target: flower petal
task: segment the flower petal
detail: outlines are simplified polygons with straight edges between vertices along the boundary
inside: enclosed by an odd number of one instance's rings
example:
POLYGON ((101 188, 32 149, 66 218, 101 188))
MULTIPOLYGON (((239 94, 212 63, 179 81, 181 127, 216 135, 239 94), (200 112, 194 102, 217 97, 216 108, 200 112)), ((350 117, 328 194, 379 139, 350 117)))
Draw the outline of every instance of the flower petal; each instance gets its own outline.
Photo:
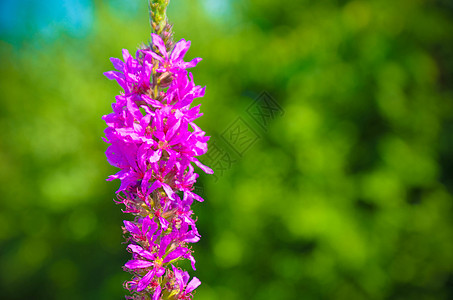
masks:
POLYGON ((159 217, 159 220, 161 224, 163 232, 164 230, 165 232, 168 228, 169 223, 168 222, 164 217, 159 217))
POLYGON ((195 164, 206 173, 208 174, 212 174, 215 172, 212 169, 204 165, 196 159, 194 159, 195 164))
POLYGON ((124 80, 124 78, 125 78, 123 73, 116 71, 108 71, 103 73, 108 79, 113 80, 124 80))
POLYGON ((188 249, 179 246, 179 247, 172 251, 167 255, 163 261, 165 263, 167 263, 184 255, 188 252, 188 249))
POLYGON ((167 235, 161 239, 160 246, 158 254, 158 257, 162 258, 165 255, 167 248, 171 241, 171 237, 167 235))
POLYGON ((152 193, 155 189, 160 188, 162 185, 163 184, 159 181, 157 179, 151 186, 148 190, 147 193, 146 197, 147 196, 152 193))
POLYGON ((163 41, 159 35, 152 33, 152 41, 153 45, 155 45, 159 50, 163 56, 167 58, 168 56, 165 45, 163 41))
POLYGON ((130 244, 128 247, 131 251, 141 256, 150 260, 154 260, 155 256, 150 252, 145 250, 141 247, 137 245, 130 244))
POLYGON ((157 108, 161 108, 163 107, 162 103, 158 101, 153 99, 147 95, 145 94, 144 93, 141 97, 143 101, 144 101, 148 104, 152 105, 152 106, 157 108))
POLYGON ((182 60, 184 56, 188 50, 190 46, 190 41, 187 41, 186 43, 185 39, 182 39, 176 43, 170 57, 171 60, 174 61, 182 60))
POLYGON ((201 58, 195 58, 193 59, 189 62, 185 62, 181 63, 181 67, 185 69, 194 67, 203 59, 201 58))
POLYGON ((173 270, 179 289, 180 293, 182 293, 184 288, 186 284, 186 283, 184 280, 184 273, 188 273, 183 271, 177 268, 172 265, 173 270))
POLYGON ((149 261, 141 260, 129 260, 124 266, 129 269, 134 269, 147 268, 153 266, 153 263, 149 261))
POLYGON ((131 233, 136 235, 140 235, 141 233, 138 227, 132 222, 124 220, 123 222, 125 226, 126 229, 131 233))
POLYGON ((162 183, 162 186, 164 190, 168 196, 171 200, 175 200, 175 194, 169 185, 165 183, 162 183))
POLYGON ((127 49, 123 49, 122 51, 124 62, 126 63, 129 59, 130 58, 132 57, 127 49))
POLYGON ((123 71, 124 67, 124 63, 120 59, 113 57, 111 57, 110 60, 112 63, 115 69, 119 71, 123 71))
POLYGON ((159 150, 154 151, 153 155, 149 158, 149 162, 153 163, 158 161, 161 157, 162 153, 162 149, 157 149, 159 150))
POLYGON ((156 277, 160 277, 165 273, 166 269, 164 267, 160 267, 156 272, 155 270, 155 275, 156 277))
POLYGON ((158 300, 160 299, 161 291, 161 287, 159 284, 156 288, 154 293, 153 296, 152 300, 158 300))
POLYGON ((170 141, 181 125, 181 120, 179 119, 167 132, 165 138, 168 141, 170 141))
POLYGON ((192 277, 194 278, 190 281, 185 290, 185 293, 190 293, 198 287, 201 283, 201 281, 196 277, 192 277))
POLYGON ((150 271, 139 281, 139 282, 137 286, 137 291, 139 292, 143 290, 149 285, 151 281, 154 276, 155 271, 154 269, 150 271))

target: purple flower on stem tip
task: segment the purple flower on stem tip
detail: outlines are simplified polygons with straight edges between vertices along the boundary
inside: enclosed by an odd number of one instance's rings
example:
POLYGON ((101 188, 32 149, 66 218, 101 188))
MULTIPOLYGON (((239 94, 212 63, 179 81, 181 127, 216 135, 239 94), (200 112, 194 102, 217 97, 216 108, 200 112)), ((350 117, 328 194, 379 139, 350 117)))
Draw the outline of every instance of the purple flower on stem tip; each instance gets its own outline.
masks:
POLYGON ((107 124, 104 141, 109 144, 106 153, 108 163, 120 169, 117 173, 109 176, 108 180, 120 179, 121 183, 117 191, 118 203, 124 204, 126 208, 123 212, 134 214, 133 220, 124 220, 123 232, 128 243, 127 249, 133 257, 122 267, 132 274, 132 278, 123 285, 132 293, 126 299, 192 299, 193 292, 201 283, 195 276, 189 283, 189 274, 176 267, 179 261, 188 259, 194 271, 196 262, 189 244, 198 242, 200 238, 191 207, 194 200, 204 202, 203 198, 193 192, 198 175, 195 171, 194 165, 209 174, 213 173, 212 169, 202 164, 197 157, 206 153, 209 137, 205 136, 205 132, 195 124, 195 120, 201 116, 200 105, 192 106, 193 100, 204 96, 205 88, 194 84, 193 75, 186 70, 196 66, 202 58, 195 58, 186 63, 183 59, 190 46, 190 42, 183 39, 172 46, 170 27, 166 27, 164 31, 158 34, 152 34, 152 45, 137 51, 135 59, 125 48, 122 53, 123 59, 111 58, 115 71, 106 72, 105 76, 112 80, 116 80, 123 90, 112 105, 112 112, 102 117, 107 124))
POLYGON ((153 43, 158 49, 161 55, 158 54, 151 51, 143 51, 151 56, 155 59, 160 62, 157 72, 167 72, 176 73, 180 70, 186 70, 184 69, 195 67, 202 58, 195 58, 189 62, 184 62, 183 58, 190 46, 190 42, 183 39, 176 43, 173 50, 169 56, 167 52, 166 47, 163 41, 159 35, 153 33, 152 36, 153 43))

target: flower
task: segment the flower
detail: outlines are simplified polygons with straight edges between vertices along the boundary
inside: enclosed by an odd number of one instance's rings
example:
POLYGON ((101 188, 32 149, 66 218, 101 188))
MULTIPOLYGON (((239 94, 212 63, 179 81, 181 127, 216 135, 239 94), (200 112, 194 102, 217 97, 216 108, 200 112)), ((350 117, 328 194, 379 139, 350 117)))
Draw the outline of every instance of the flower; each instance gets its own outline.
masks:
POLYGON ((144 51, 144 53, 148 54, 160 62, 159 69, 158 67, 157 72, 165 72, 176 73, 180 70, 184 70, 188 68, 195 67, 202 58, 195 58, 189 62, 184 62, 183 58, 190 46, 190 42, 183 39, 176 43, 173 50, 169 56, 165 45, 162 39, 159 35, 152 33, 152 42, 157 48, 161 55, 158 54, 150 50, 148 51, 144 51))
POLYGON ((137 292, 139 292, 147 288, 154 277, 161 277, 166 271, 164 264, 168 263, 181 257, 184 257, 189 250, 181 246, 177 246, 175 249, 167 251, 169 246, 172 241, 172 237, 168 235, 163 237, 160 244, 154 243, 156 236, 154 235, 152 240, 149 240, 149 250, 144 250, 141 246, 133 244, 128 245, 128 249, 133 252, 135 259, 129 260, 124 266, 131 271, 135 271, 138 269, 144 269, 148 272, 139 281, 136 288, 137 292))
POLYGON ((200 285, 200 281, 195 277, 189 282, 189 274, 173 266, 180 260, 189 260, 194 271, 196 262, 189 244, 198 242, 200 238, 191 207, 194 199, 203 203, 203 198, 193 192, 198 175, 195 171, 194 164, 208 174, 214 173, 211 169, 200 162, 197 158, 207 152, 208 135, 194 122, 201 116, 200 105, 192 106, 193 100, 204 96, 205 88, 195 84, 191 73, 186 70, 196 66, 202 58, 195 58, 188 62, 183 61, 191 42, 181 39, 172 49, 169 26, 161 35, 152 34, 152 47, 137 50, 135 59, 126 49, 122 51, 123 60, 116 58, 110 58, 115 70, 104 73, 106 77, 117 82, 123 90, 116 98, 112 106, 112 112, 102 117, 106 124, 104 141, 109 144, 106 152, 107 162, 120 169, 117 173, 109 176, 107 180, 119 179, 121 183, 117 191, 118 203, 124 204, 126 208, 123 212, 135 215, 134 221, 124 220, 123 232, 128 243, 127 249, 133 257, 125 263, 123 268, 132 274, 132 279, 123 284, 133 295, 128 299, 160 299, 165 295, 176 295, 178 299, 191 299, 194 289, 200 285))
POLYGON ((192 295, 191 293, 201 284, 200 280, 196 277, 192 277, 194 278, 189 282, 188 281, 190 277, 188 273, 180 270, 172 266, 173 270, 176 280, 178 288, 177 300, 178 299, 192 299, 192 295))

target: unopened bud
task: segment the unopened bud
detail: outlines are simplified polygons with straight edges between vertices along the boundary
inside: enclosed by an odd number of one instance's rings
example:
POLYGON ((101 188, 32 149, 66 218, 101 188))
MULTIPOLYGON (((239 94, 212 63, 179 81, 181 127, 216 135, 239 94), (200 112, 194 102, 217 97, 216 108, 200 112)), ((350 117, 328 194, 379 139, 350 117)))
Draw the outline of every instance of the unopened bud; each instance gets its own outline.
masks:
POLYGON ((173 80, 173 78, 172 73, 168 72, 163 72, 159 77, 159 82, 162 87, 167 87, 173 80))

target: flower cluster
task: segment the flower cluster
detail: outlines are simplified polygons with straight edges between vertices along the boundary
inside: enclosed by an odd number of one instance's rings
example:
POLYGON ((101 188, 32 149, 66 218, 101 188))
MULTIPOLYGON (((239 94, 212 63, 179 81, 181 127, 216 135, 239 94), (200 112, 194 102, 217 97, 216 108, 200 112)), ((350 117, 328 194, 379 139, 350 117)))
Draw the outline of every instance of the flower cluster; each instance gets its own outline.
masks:
POLYGON ((130 281, 125 282, 125 288, 131 292, 129 299, 192 299, 192 291, 201 283, 195 276, 189 283, 189 275, 177 267, 177 261, 187 258, 195 271, 195 261, 189 244, 197 242, 200 238, 192 214, 191 205, 194 200, 202 202, 202 198, 193 192, 194 184, 198 176, 195 172, 192 163, 211 175, 213 170, 199 162, 196 157, 206 153, 208 137, 193 121, 201 116, 200 105, 191 107, 193 100, 204 95, 204 89, 194 84, 192 75, 187 69, 196 66, 201 59, 196 58, 189 62, 182 60, 190 45, 190 41, 181 40, 169 49, 160 36, 152 33, 152 46, 137 51, 134 59, 127 50, 123 50, 123 60, 110 58, 116 71, 105 72, 106 77, 116 80, 123 90, 112 105, 113 112, 103 117, 108 126, 105 131, 105 141, 110 144, 106 152, 109 163, 121 170, 117 173, 109 176, 108 180, 121 179, 121 184, 117 192, 118 202, 125 205, 125 212, 135 215, 134 221, 124 221, 123 229, 132 258, 124 265, 124 269, 134 275, 130 281))

